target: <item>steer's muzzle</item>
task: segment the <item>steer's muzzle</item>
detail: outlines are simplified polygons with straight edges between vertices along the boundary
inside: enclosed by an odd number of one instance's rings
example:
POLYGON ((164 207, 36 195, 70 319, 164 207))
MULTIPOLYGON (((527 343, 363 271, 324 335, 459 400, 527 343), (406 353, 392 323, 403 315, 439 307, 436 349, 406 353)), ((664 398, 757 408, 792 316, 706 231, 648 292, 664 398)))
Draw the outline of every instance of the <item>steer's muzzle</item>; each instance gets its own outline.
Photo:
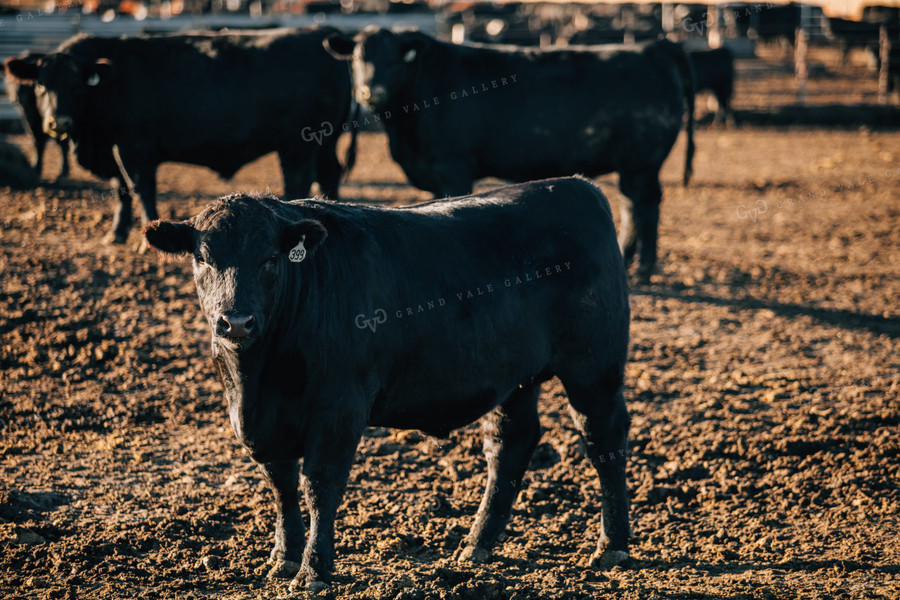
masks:
POLYGON ((63 140, 67 138, 72 126, 72 119, 68 117, 54 117, 52 116, 45 119, 43 126, 44 132, 51 137, 63 140))
POLYGON ((216 335, 235 340, 240 340, 248 338, 255 333, 256 327, 256 320, 253 316, 233 315, 223 314, 218 319, 216 325, 216 335))

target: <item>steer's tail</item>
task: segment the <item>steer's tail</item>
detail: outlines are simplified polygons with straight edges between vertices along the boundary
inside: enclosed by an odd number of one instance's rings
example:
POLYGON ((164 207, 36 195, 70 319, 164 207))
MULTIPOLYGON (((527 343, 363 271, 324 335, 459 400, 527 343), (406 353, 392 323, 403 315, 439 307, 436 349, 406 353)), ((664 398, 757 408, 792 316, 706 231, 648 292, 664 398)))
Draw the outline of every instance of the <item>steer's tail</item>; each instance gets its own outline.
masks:
POLYGON ((671 55, 675 61, 683 82, 683 91, 687 114, 687 123, 686 127, 687 139, 686 157, 683 178, 683 185, 687 186, 693 172, 692 162, 695 149, 693 136, 694 130, 695 88, 693 66, 690 58, 680 44, 670 43, 671 55))
POLYGON ((352 106, 350 113, 350 131, 351 139, 344 160, 342 171, 344 178, 354 166, 356 161, 357 149, 357 137, 359 129, 358 124, 360 112, 360 104, 353 97, 352 106))

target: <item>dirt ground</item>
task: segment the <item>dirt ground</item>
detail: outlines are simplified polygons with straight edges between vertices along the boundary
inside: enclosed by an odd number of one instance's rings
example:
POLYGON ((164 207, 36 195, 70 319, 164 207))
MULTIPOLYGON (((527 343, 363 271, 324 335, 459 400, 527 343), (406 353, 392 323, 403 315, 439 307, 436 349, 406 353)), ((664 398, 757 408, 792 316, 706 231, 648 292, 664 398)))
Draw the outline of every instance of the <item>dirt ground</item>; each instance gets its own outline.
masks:
MULTIPOLYGON (((597 478, 582 455, 559 383, 546 384, 541 402, 544 434, 506 534, 490 563, 477 567, 456 565, 450 557, 470 525, 486 478, 477 425, 442 440, 402 431, 371 429, 362 443, 338 522, 336 580, 328 596, 355 599, 479 599, 674 598, 679 599, 900 598, 900 439, 900 308, 900 185, 900 134, 859 131, 708 129, 698 132, 694 182, 681 188, 683 139, 664 168, 660 272, 649 286, 633 290, 632 356, 627 372, 627 396, 633 417, 629 483, 632 498, 633 564, 601 573, 585 567, 599 534, 600 500, 597 478)), ((103 245, 113 212, 104 185, 76 168, 73 180, 24 192, 0 191, 0 598, 281 598, 289 595, 287 582, 263 578, 274 526, 270 491, 233 437, 209 358, 208 332, 199 312, 188 262, 135 253, 138 231, 124 248, 103 245)), ((166 164, 160 172, 161 214, 186 218, 219 194, 282 187, 272 156, 248 166, 229 183, 200 168, 166 164)), ((360 161, 342 190, 349 200, 400 204, 428 198, 410 187, 388 155, 384 135, 372 133, 361 138, 360 161)), ((46 175, 58 172, 56 147, 49 149, 46 175)), ((614 176, 598 180, 617 205, 614 176)))

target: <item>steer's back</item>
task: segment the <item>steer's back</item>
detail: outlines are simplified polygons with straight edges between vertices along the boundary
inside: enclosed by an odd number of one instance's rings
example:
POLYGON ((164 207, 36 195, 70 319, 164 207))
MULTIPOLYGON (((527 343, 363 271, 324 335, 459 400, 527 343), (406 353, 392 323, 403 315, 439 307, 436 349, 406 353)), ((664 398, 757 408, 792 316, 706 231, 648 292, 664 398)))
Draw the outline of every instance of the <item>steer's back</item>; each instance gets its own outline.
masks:
POLYGON ((140 139, 142 145, 152 147, 162 160, 186 161, 228 171, 278 147, 279 140, 298 138, 301 127, 319 127, 324 120, 339 128, 349 104, 350 82, 346 66, 330 57, 320 43, 330 29, 287 29, 234 33, 197 32, 162 36, 111 38, 83 37, 72 40, 59 48, 87 62, 105 58, 115 65, 115 77, 91 100, 90 129, 105 131, 115 138, 140 139))
MULTIPOLYGON (((377 389, 372 421, 442 433, 469 422, 508 396, 515 387, 565 372, 603 370, 607 364, 624 368, 629 319, 626 277, 609 206, 601 191, 581 178, 563 178, 500 188, 482 194, 395 210, 373 210, 366 220, 371 231, 379 231, 376 245, 358 249, 358 266, 367 274, 352 289, 364 297, 344 319, 353 366, 370 374, 370 385, 377 389), (353 320, 357 315, 383 316, 370 327, 353 320), (439 420, 430 407, 449 407, 439 420)), ((347 231, 330 236, 326 243, 341 244, 340 236, 356 237, 347 231)))
MULTIPOLYGON (((620 170, 643 170, 662 165, 681 128, 684 114, 683 83, 673 53, 682 52, 669 42, 662 41, 635 46, 581 47, 541 50, 506 47, 460 46, 437 42, 431 62, 414 67, 429 73, 420 80, 441 79, 440 89, 417 89, 414 101, 455 90, 449 99, 443 96, 436 115, 428 118, 423 112, 419 119, 439 121, 427 129, 445 128, 439 140, 423 138, 424 149, 412 153, 408 160, 414 160, 420 153, 433 154, 448 148, 457 160, 473 162, 474 177, 494 176, 515 181, 579 172, 594 175, 620 170), (473 87, 478 94, 463 99, 458 95, 473 87)), ((400 125, 386 121, 386 126, 400 134, 400 125)))

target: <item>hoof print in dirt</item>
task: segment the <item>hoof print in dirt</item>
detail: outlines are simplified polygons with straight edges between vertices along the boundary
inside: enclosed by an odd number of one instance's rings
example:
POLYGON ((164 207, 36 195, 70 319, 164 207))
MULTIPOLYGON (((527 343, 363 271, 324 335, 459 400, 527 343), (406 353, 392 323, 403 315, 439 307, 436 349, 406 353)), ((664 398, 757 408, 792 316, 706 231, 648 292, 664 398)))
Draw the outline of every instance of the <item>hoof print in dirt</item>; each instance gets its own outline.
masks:
POLYGON ((269 571, 266 578, 273 579, 289 579, 294 577, 299 571, 302 566, 298 563, 291 561, 270 561, 268 562, 274 566, 269 571))
POLYGON ((457 563, 471 563, 478 564, 483 563, 489 560, 491 556, 490 551, 480 548, 472 546, 467 546, 462 548, 457 558, 457 563))
POLYGON ((609 550, 602 553, 596 552, 591 558, 589 562, 590 567, 601 570, 607 570, 619 565, 623 565, 630 558, 627 552, 621 551, 609 550))
POLYGON ((226 565, 226 562, 220 557, 213 555, 209 555, 201 558, 198 562, 198 566, 203 568, 208 571, 215 571, 223 569, 226 565))

